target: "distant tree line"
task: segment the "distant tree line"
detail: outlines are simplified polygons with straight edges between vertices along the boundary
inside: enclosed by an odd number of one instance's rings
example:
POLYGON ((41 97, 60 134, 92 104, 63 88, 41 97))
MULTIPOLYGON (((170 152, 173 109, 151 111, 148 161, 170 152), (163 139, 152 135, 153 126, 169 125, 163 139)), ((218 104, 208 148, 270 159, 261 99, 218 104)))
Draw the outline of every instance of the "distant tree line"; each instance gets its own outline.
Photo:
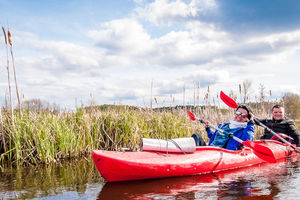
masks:
MULTIPOLYGON (((274 101, 276 102, 270 101, 266 101, 262 94, 258 102, 246 102, 246 98, 242 100, 247 104, 256 112, 266 112, 264 111, 270 112, 273 105, 280 104, 284 106, 286 114, 286 116, 292 119, 296 120, 300 119, 300 95, 293 93, 286 93, 281 99, 274 101)), ((45 111, 60 112, 61 109, 59 105, 55 104, 56 103, 51 104, 47 101, 39 99, 28 99, 30 100, 23 101, 22 105, 23 109, 32 111, 36 112, 45 111)), ((227 109, 221 109, 214 105, 202 105, 198 106, 188 105, 182 106, 184 105, 175 105, 177 106, 163 107, 152 108, 153 111, 168 111, 184 109, 188 109, 192 111, 203 109, 208 106, 213 110, 218 110, 223 112, 227 109)), ((129 109, 137 110, 142 108, 136 106, 118 105, 111 105, 106 104, 102 105, 88 106, 84 107, 87 111, 100 110, 105 110, 113 108, 117 109, 120 107, 126 107, 129 109)))
POLYGON ((37 112, 46 111, 59 112, 60 110, 60 109, 59 105, 55 104, 56 103, 51 104, 47 101, 39 99, 31 99, 22 102, 23 109, 32 111, 37 112))

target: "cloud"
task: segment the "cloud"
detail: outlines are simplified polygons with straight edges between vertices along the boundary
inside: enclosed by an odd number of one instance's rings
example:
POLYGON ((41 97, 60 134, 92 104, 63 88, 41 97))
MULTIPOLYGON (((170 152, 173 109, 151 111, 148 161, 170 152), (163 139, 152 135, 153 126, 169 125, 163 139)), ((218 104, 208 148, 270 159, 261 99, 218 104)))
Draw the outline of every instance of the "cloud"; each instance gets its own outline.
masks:
POLYGON ((220 82, 227 81, 229 78, 229 72, 225 70, 217 70, 219 71, 211 70, 207 70, 197 69, 199 70, 195 71, 189 75, 185 76, 182 77, 183 80, 193 81, 194 82, 199 81, 202 86, 207 86, 215 83, 216 82, 220 82))
POLYGON ((89 31, 89 36, 93 38, 98 47, 103 51, 101 64, 106 67, 115 65, 122 66, 140 65, 145 67, 150 66, 161 66, 173 68, 191 65, 203 65, 211 63, 220 63, 227 65, 236 65, 236 67, 240 67, 246 63, 262 61, 270 56, 283 52, 288 48, 291 49, 293 45, 295 50, 299 45, 298 32, 290 33, 282 33, 279 35, 274 34, 270 36, 256 36, 245 38, 241 38, 219 29, 212 24, 209 24, 198 21, 191 21, 186 23, 185 30, 181 31, 172 31, 165 34, 158 38, 152 38, 145 28, 136 19, 125 19, 115 20, 105 23, 100 30, 95 30, 89 31), (274 42, 277 46, 275 50, 274 42), (276 41, 271 38, 277 38, 276 41))
POLYGON ((203 14, 211 9, 215 9, 216 5, 214 0, 193 0, 188 4, 182 1, 178 0, 169 2, 168 0, 157 0, 149 4, 147 4, 143 7, 136 8, 136 12, 139 17, 143 18, 156 25, 166 25, 170 26, 177 22, 184 22, 185 19, 190 18, 194 18, 201 13, 203 14))
POLYGON ((182 31, 172 31, 158 38, 151 38, 140 22, 129 18, 125 19, 115 20, 106 23, 98 30, 89 31, 88 35, 94 40, 96 44, 105 54, 104 58, 111 56, 112 57, 117 57, 121 66, 128 66, 133 64, 162 66, 169 67, 175 67, 192 64, 201 64, 211 62, 214 56, 219 53, 219 49, 221 49, 225 41, 229 40, 226 33, 216 29, 213 25, 199 22, 189 22, 186 26, 186 30, 182 31))
POLYGON ((149 45, 151 49, 151 45, 150 36, 139 22, 134 19, 127 18, 123 19, 113 20, 102 25, 100 30, 92 30, 87 33, 91 38, 95 40, 97 46, 105 50, 106 54, 130 55, 139 55, 141 49, 144 53, 149 45))
POLYGON ((46 40, 41 39, 34 35, 29 33, 21 32, 16 32, 16 42, 19 46, 15 48, 18 48, 20 47, 26 49, 32 54, 29 58, 26 54, 21 61, 26 62, 24 59, 26 55, 31 65, 33 61, 36 63, 36 67, 45 70, 53 71, 55 69, 61 71, 70 71, 85 72, 83 71, 91 68, 100 67, 100 62, 103 57, 101 53, 92 48, 79 45, 75 43, 62 41, 46 40))
POLYGON ((167 15, 172 17, 166 17, 170 23, 176 23, 176 16, 180 16, 186 20, 180 31, 175 29, 155 38, 151 36, 148 27, 136 18, 127 18, 109 21, 105 23, 97 30, 92 30, 87 33, 95 42, 96 46, 103 52, 102 64, 106 66, 114 66, 112 65, 125 66, 140 65, 141 67, 158 66, 173 68, 179 68, 186 67, 190 65, 201 65, 202 68, 206 68, 206 65, 211 65, 216 67, 220 64, 239 68, 250 62, 260 62, 274 55, 285 51, 284 45, 291 50, 292 44, 296 50, 298 43, 296 37, 289 42, 282 39, 290 33, 282 34, 280 42, 276 41, 277 48, 275 49, 274 42, 263 35, 255 35, 247 38, 233 34, 221 29, 218 25, 195 19, 191 20, 188 16, 196 16, 196 13, 202 13, 218 7, 215 1, 192 1, 188 4, 182 1, 172 1, 160 0, 148 4, 138 3, 145 5, 137 9, 137 13, 142 13, 144 18, 148 19, 155 18, 155 20, 149 20, 158 26, 158 19, 166 19, 160 14, 167 10, 167 15), (197 7, 197 12, 191 12, 193 7, 197 7))
POLYGON ((153 82, 153 92, 156 96, 177 95, 182 93, 184 88, 187 90, 191 90, 194 88, 194 84, 199 84, 203 88, 213 85, 220 82, 228 82, 230 76, 228 71, 224 70, 219 70, 217 71, 213 70, 209 70, 199 69, 194 71, 193 71, 188 73, 173 80, 157 80, 153 82))

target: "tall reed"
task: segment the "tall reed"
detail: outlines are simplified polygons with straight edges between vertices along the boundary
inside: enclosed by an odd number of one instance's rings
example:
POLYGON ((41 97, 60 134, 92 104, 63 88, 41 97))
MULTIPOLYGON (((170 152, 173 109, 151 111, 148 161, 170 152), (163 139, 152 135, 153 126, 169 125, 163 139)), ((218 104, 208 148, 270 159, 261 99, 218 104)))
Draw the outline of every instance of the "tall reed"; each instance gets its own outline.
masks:
POLYGON ((6 147, 5 143, 6 145, 5 136, 3 125, 2 111, 0 107, 0 133, 2 137, 1 140, 2 138, 2 143, 3 147, 2 147, 4 151, 5 153, 6 151, 6 147))
POLYGON ((191 136, 193 132, 203 132, 204 128, 198 124, 191 122, 182 110, 170 112, 168 111, 154 111, 142 109, 134 109, 125 107, 111 108, 104 110, 95 109, 91 110, 80 108, 74 113, 31 112, 27 110, 20 114, 15 112, 15 130, 11 129, 7 113, 4 114, 4 129, 6 137, 6 143, 2 144, 6 149, 1 149, 1 163, 10 162, 17 165, 24 164, 50 163, 62 159, 74 158, 90 154, 91 150, 96 149, 119 150, 123 147, 127 147, 138 151, 141 138, 145 137, 152 138, 173 138, 191 136))
POLYGON ((7 68, 8 79, 9 93, 9 97, 11 117, 11 121, 13 128, 14 126, 14 117, 12 99, 11 83, 10 78, 9 60, 8 51, 8 40, 5 28, 2 25, 3 35, 4 33, 4 38, 6 49, 7 64, 6 68, 7 68))
POLYGON ((9 28, 8 29, 7 34, 8 38, 8 42, 10 47, 10 51, 12 62, 13 70, 14 74, 14 78, 16 90, 16 92, 18 103, 18 109, 20 113, 22 111, 21 102, 20 98, 19 93, 18 85, 16 76, 15 63, 14 59, 13 48, 12 35, 9 28))

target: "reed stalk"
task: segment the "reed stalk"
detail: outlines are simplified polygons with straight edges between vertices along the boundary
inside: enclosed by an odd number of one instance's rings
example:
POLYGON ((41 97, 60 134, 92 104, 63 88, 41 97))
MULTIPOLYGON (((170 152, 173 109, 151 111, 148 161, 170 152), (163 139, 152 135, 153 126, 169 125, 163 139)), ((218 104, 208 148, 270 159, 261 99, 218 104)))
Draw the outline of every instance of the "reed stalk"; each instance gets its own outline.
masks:
POLYGON ((10 75, 9 64, 8 47, 8 41, 6 31, 4 27, 2 25, 2 31, 3 29, 5 43, 6 49, 7 64, 6 69, 7 67, 8 78, 9 94, 9 98, 10 106, 9 104, 10 108, 11 118, 12 127, 14 128, 14 114, 12 102, 12 95, 11 86, 10 75))
POLYGON ((0 132, 2 137, 2 141, 4 152, 8 151, 6 149, 5 131, 4 133, 3 123, 2 110, 0 107, 0 132))
POLYGON ((12 35, 9 28, 7 34, 8 38, 8 42, 10 47, 10 52, 12 60, 13 69, 14 73, 14 78, 16 90, 16 93, 18 101, 18 105, 20 114, 22 113, 21 101, 20 99, 18 87, 16 75, 15 64, 13 50, 13 48, 12 35))

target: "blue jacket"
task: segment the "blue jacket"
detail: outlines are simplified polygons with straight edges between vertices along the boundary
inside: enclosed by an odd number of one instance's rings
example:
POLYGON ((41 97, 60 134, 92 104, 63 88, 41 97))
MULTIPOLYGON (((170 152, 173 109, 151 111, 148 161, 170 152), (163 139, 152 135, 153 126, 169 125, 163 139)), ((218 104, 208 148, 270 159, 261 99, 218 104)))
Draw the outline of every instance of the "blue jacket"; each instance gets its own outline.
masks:
MULTIPOLYGON (((241 140, 246 141, 247 139, 253 141, 254 137, 254 124, 251 122, 249 122, 246 128, 240 128, 236 129, 232 132, 234 136, 241 139, 241 140)), ((226 146, 226 149, 231 150, 237 150, 240 148, 241 144, 232 138, 230 138, 226 146)), ((212 132, 211 129, 206 129, 209 140, 209 144, 208 145, 210 146, 214 140, 216 135, 218 131, 212 132)), ((224 130, 225 128, 229 123, 219 124, 218 128, 220 128, 224 130)))

